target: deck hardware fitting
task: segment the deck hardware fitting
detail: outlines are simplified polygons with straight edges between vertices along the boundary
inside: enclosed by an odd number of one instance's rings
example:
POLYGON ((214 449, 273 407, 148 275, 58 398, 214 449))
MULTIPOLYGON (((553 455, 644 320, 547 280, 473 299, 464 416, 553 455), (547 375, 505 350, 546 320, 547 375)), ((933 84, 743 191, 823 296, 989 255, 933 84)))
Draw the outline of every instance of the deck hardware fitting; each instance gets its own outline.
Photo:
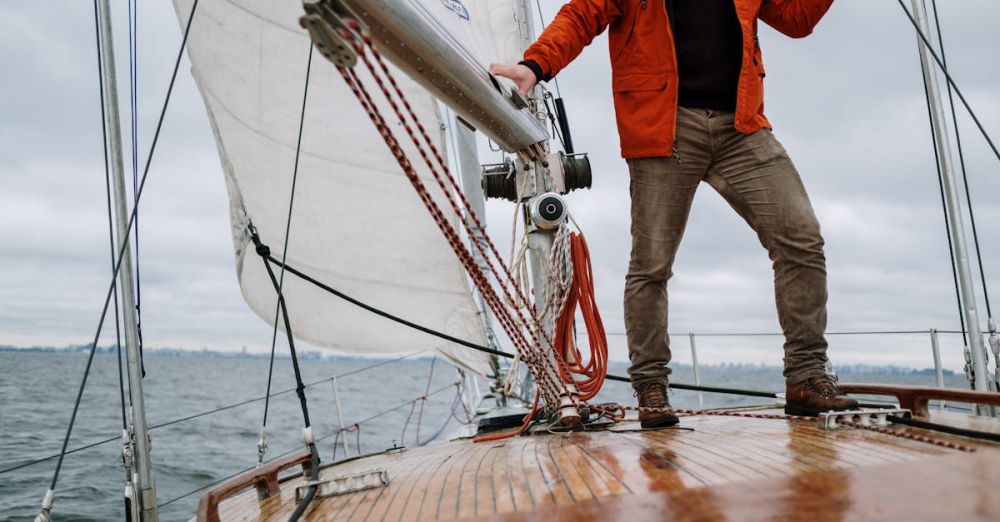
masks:
POLYGON ((888 416, 911 417, 911 410, 899 408, 891 409, 885 409, 863 408, 858 410, 840 411, 832 411, 820 413, 818 417, 818 428, 823 429, 830 430, 847 428, 839 421, 845 421, 865 426, 885 427, 889 425, 888 416))
POLYGON ((306 482, 296 487, 295 494, 296 502, 300 501, 309 489, 315 486, 316 490, 315 498, 322 498, 338 496, 376 488, 387 487, 390 483, 387 471, 381 468, 377 468, 353 474, 336 476, 328 479, 306 482))

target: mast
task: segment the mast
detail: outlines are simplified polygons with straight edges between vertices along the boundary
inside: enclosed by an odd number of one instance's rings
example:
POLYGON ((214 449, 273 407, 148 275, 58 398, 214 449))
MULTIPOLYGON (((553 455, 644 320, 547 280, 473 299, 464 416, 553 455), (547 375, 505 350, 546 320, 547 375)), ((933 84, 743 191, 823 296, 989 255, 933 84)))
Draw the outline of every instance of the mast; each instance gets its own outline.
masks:
POLYGON ((100 0, 98 4, 100 37, 104 44, 102 48, 103 71, 106 106, 106 123, 109 134, 109 152, 114 190, 116 230, 119 249, 123 252, 119 274, 118 286, 122 297, 122 311, 126 344, 130 402, 130 428, 135 467, 132 480, 138 490, 138 496, 131 501, 138 502, 139 519, 145 522, 157 520, 155 485, 153 477, 149 450, 150 442, 144 405, 142 370, 139 350, 132 262, 130 248, 122 246, 129 242, 128 217, 129 213, 125 182, 112 27, 109 0, 100 0))
MULTIPOLYGON (((983 343, 975 293, 972 282, 972 274, 953 164, 951 147, 940 86, 933 62, 927 47, 918 34, 918 46, 931 116, 931 121, 943 184, 947 217, 950 227, 959 282, 962 311, 968 327, 969 350, 972 354, 967 354, 967 362, 971 363, 973 374, 973 388, 978 391, 989 391, 986 351, 983 343)), ((924 0, 911 0, 914 15, 923 34, 931 34, 924 0)), ((979 407, 979 414, 992 414, 992 407, 979 407)))
MULTIPOLYGON (((525 202, 530 210, 525 215, 525 228, 527 232, 528 257, 534 291, 536 311, 540 313, 549 308, 545 289, 549 286, 548 262, 554 247, 557 229, 552 223, 543 226, 538 218, 563 222, 567 219, 568 213, 565 201, 560 197, 550 169, 549 152, 549 139, 542 144, 546 157, 540 160, 519 155, 518 168, 525 170, 530 181, 530 198, 525 202), (541 208, 552 209, 547 212, 541 208)), ((534 18, 529 0, 516 0, 515 9, 523 42, 523 49, 527 49, 535 40, 534 18)), ((541 86, 537 84, 528 95, 528 111, 540 122, 545 122, 548 115, 546 105, 543 101, 544 94, 541 86)), ((563 396, 559 411, 561 421, 571 425, 578 423, 580 417, 569 396, 563 396)), ((544 314, 540 319, 545 331, 554 333, 556 319, 555 314, 544 314)), ((557 346, 544 346, 545 353, 555 362, 557 346)), ((576 395, 575 385, 571 382, 566 384, 568 395, 576 395)), ((530 388, 532 378, 529 373, 522 384, 522 389, 530 388)), ((557 383, 562 377, 555 375, 557 383)), ((541 343, 547 344, 543 337, 541 343)))

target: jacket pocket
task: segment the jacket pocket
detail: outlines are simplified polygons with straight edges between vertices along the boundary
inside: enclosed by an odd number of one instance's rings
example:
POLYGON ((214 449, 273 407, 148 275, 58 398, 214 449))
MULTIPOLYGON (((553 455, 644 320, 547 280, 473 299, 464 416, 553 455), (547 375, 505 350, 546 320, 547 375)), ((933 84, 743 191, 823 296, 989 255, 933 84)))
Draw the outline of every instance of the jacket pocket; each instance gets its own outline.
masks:
POLYGON ((669 75, 665 72, 653 73, 634 73, 630 68, 629 72, 615 75, 612 84, 614 102, 623 155, 627 157, 652 156, 669 156, 673 142, 676 94, 668 84, 669 75))
POLYGON ((665 73, 639 73, 637 74, 623 74, 615 76, 612 83, 612 90, 614 94, 622 93, 644 91, 658 91, 666 88, 668 81, 668 75, 665 73))

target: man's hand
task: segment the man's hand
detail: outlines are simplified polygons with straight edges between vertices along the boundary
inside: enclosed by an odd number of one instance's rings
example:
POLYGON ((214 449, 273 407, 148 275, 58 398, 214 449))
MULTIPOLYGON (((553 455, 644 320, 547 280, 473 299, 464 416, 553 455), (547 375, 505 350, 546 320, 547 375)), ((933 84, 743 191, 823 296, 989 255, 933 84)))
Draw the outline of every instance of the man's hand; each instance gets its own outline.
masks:
POLYGON ((507 78, 512 80, 521 94, 526 96, 537 82, 534 72, 527 66, 518 64, 514 65, 502 64, 495 63, 490 65, 489 72, 495 75, 507 78))

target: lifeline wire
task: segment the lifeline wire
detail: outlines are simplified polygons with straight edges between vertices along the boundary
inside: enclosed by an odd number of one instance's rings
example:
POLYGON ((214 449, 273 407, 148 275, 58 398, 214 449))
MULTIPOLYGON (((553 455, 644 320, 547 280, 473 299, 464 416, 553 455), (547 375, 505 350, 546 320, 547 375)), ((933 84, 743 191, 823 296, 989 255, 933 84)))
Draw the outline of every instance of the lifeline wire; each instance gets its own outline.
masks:
MULTIPOLYGON (((157 505, 157 508, 161 508, 178 501, 237 476, 237 475, 255 469, 250 467, 229 475, 220 479, 157 505)), ((411 402, 406 402, 399 405, 367 418, 353 423, 352 426, 363 424, 409 405, 411 402)), ((339 429, 317 438, 315 442, 320 442, 335 436, 343 430, 339 429)), ((438 394, 452 387, 454 385, 449 385, 426 394, 429 397, 438 394)), ((291 454, 297 450, 294 448, 275 457, 280 458, 291 454)))
MULTIPOLYGON (((195 419, 264 400, 264 396, 249 399, 172 420, 149 426, 149 430, 155 430, 195 419)), ((426 349, 393 359, 381 361, 371 365, 305 384, 306 388, 328 382, 335 378, 339 379, 416 356, 426 352, 426 349)), ((6 468, 0 469, 1 475, 57 458, 60 454, 53 454, 48 456, 37 459, 6 468)), ((79 452, 119 440, 120 436, 113 437, 91 443, 66 451, 67 455, 79 452)), ((294 392, 297 388, 290 388, 271 394, 271 398, 285 395, 294 392)))
MULTIPOLYGON (((63 459, 75 422, 83 392, 85 388, 90 371, 92 362, 108 310, 111 298, 116 288, 116 282, 123 258, 124 251, 128 246, 128 242, 123 242, 117 254, 111 282, 108 288, 84 372, 67 429, 51 484, 49 489, 54 491, 56 486, 63 459)), ((139 187, 136 196, 136 204, 134 205, 125 229, 125 234, 129 235, 137 214, 138 202, 145 184, 166 111, 177 75, 191 25, 199 0, 194 0, 191 12, 188 19, 167 92, 162 108, 139 187)))

